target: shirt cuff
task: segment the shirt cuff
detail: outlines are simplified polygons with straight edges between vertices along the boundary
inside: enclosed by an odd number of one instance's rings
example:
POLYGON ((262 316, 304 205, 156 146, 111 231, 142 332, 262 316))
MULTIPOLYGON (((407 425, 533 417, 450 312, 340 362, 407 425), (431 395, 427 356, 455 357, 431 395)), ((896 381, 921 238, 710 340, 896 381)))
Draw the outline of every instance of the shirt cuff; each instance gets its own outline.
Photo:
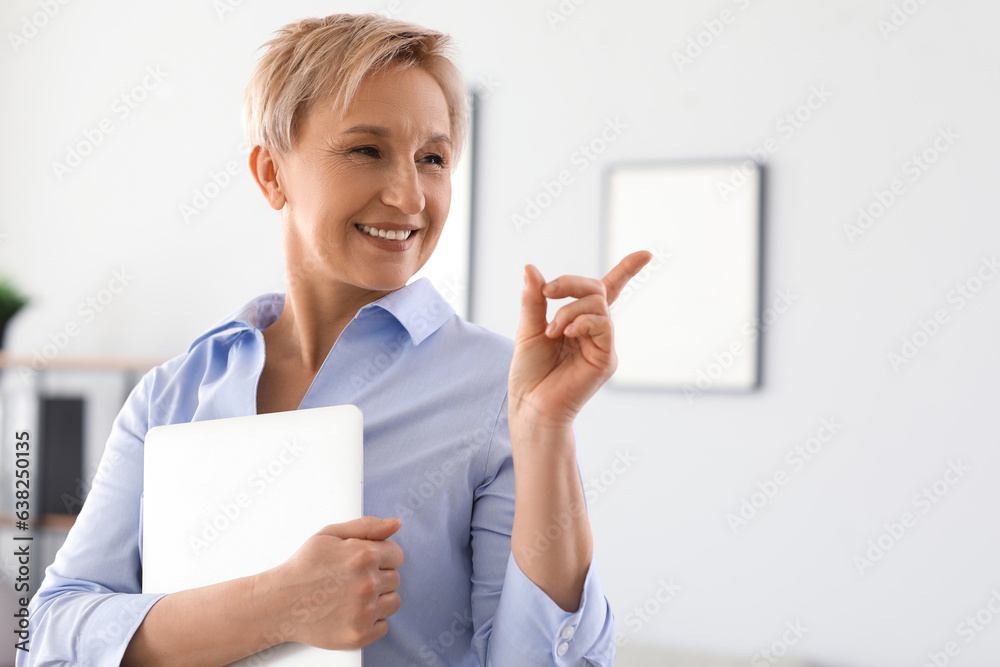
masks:
POLYGON ((613 615, 603 593, 596 565, 593 560, 589 566, 578 610, 572 613, 564 611, 543 591, 522 572, 512 553, 508 559, 504 582, 490 637, 489 663, 497 665, 528 665, 568 667, 581 664, 612 665, 615 655, 613 615))
POLYGON ((46 639, 40 644, 31 643, 29 652, 18 652, 16 666, 75 664, 83 667, 120 664, 129 643, 151 607, 162 598, 164 594, 97 594, 86 592, 65 592, 54 596, 36 594, 36 599, 41 603, 36 606, 34 600, 29 636, 34 637, 37 632, 46 639), (41 607, 49 607, 45 614, 37 614, 41 607))

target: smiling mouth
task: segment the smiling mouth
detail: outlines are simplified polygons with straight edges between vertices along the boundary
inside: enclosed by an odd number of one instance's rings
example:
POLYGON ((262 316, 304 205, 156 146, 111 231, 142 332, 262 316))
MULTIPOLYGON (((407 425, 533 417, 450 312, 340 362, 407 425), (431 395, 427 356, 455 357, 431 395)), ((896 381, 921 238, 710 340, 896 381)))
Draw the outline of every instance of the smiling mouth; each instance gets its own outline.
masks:
POLYGON ((408 239, 415 230, 391 230, 381 229, 362 224, 355 224, 356 228, 368 235, 377 238, 388 240, 402 241, 408 239))

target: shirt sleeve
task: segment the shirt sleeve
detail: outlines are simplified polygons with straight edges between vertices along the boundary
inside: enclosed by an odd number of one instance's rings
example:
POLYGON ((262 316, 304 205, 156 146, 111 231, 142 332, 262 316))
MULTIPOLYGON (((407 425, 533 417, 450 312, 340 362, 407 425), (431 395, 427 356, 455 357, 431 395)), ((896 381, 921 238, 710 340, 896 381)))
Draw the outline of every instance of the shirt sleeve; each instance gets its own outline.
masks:
POLYGON ((481 665, 492 666, 558 667, 611 666, 615 658, 614 617, 601 586, 596 564, 592 561, 588 570, 579 607, 574 613, 564 611, 521 571, 510 551, 510 539, 514 510, 514 477, 505 399, 499 414, 487 458, 487 479, 476 492, 472 515, 474 649, 481 665))
POLYGON ((30 604, 29 651, 17 651, 17 667, 75 664, 81 666, 118 665, 134 633, 151 607, 163 596, 141 594, 141 503, 143 480, 143 443, 148 426, 149 387, 151 374, 147 374, 130 395, 115 421, 90 492, 76 521, 30 604))

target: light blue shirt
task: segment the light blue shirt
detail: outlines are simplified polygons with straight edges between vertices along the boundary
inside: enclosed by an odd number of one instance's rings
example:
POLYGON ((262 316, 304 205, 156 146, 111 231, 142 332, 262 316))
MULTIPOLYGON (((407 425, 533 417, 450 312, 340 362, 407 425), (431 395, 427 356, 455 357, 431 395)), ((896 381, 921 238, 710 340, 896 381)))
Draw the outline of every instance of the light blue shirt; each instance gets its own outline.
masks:
MULTIPOLYGON (((354 403, 364 414, 365 514, 401 518, 404 523, 392 539, 404 550, 400 589, 402 608, 390 618, 388 635, 364 649, 367 666, 495 665, 501 667, 612 665, 614 657, 613 617, 592 562, 578 612, 566 613, 521 572, 509 550, 514 511, 514 480, 506 402, 507 376, 514 346, 510 340, 462 320, 425 278, 362 308, 340 335, 303 399, 300 408, 354 403)), ((114 424, 93 487, 76 522, 31 604, 30 653, 18 651, 17 665, 118 665, 130 640, 146 613, 163 596, 141 594, 143 442, 147 430, 158 425, 256 414, 256 389, 266 356, 262 331, 278 317, 285 301, 282 294, 260 296, 196 340, 187 352, 148 372, 132 392, 114 424)))

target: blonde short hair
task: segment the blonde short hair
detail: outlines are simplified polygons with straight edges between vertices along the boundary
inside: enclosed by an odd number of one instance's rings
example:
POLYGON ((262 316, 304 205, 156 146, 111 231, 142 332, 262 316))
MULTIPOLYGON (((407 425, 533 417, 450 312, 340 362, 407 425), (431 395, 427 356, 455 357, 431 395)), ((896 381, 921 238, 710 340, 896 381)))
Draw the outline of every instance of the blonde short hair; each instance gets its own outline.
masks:
POLYGON ((468 105, 467 90, 459 70, 449 58, 451 39, 445 34, 376 14, 336 14, 322 18, 308 18, 283 26, 262 48, 267 49, 258 61, 244 95, 243 113, 244 127, 249 143, 285 153, 293 147, 302 123, 317 102, 329 100, 334 113, 343 115, 354 99, 359 87, 367 77, 388 69, 401 70, 416 66, 426 70, 442 88, 449 108, 451 139, 456 160, 462 147, 468 126, 468 105))

